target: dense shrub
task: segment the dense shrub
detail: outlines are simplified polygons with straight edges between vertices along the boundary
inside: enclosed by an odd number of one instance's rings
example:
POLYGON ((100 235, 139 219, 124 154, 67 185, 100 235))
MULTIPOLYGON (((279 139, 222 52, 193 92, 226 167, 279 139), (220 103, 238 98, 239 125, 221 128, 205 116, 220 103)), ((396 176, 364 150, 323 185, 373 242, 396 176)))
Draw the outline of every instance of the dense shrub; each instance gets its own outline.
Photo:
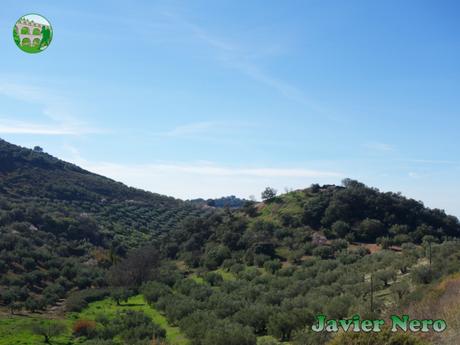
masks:
POLYGON ((66 311, 78 312, 82 310, 90 303, 96 301, 101 300, 109 296, 110 292, 106 289, 88 289, 72 293, 66 300, 66 311))
POLYGON ((96 322, 89 320, 79 320, 74 323, 74 324, 72 328, 73 334, 78 337, 82 337, 91 338, 95 336, 96 334, 96 322))

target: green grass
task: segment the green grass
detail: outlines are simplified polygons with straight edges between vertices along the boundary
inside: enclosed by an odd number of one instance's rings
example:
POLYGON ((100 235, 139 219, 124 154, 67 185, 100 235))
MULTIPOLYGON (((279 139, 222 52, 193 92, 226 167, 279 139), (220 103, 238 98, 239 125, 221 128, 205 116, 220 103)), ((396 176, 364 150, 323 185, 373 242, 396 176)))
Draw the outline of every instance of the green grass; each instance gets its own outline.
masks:
POLYGON ((188 275, 188 278, 194 281, 199 284, 206 284, 206 282, 203 277, 202 277, 199 276, 195 273, 188 275))
POLYGON ((98 314, 104 314, 110 317, 115 315, 117 311, 124 310, 130 310, 141 311, 152 318, 153 322, 159 325, 165 329, 167 333, 167 340, 173 345, 187 345, 188 341, 181 333, 179 328, 169 325, 166 318, 153 308, 146 303, 145 302, 142 295, 137 295, 132 297, 125 303, 120 306, 117 306, 114 300, 110 298, 104 299, 104 300, 91 303, 86 309, 79 313, 69 313, 68 319, 74 321, 80 319, 94 320, 98 314))
POLYGON ((220 268, 216 270, 213 272, 219 273, 222 277, 224 281, 235 281, 236 279, 235 275, 232 273, 225 270, 225 269, 220 268))
POLYGON ((274 200, 270 202, 266 202, 259 215, 256 219, 260 219, 273 222, 277 225, 281 225, 282 224, 280 215, 285 214, 289 215, 292 217, 297 219, 301 219, 303 214, 303 204, 309 198, 302 192, 289 192, 278 197, 274 200))
MULTIPOLYGON (((33 323, 42 322, 46 319, 40 316, 0 316, 0 345, 33 345, 44 344, 43 337, 37 336, 32 333, 31 330, 33 323)), ((67 321, 65 322, 69 325, 67 334, 52 339, 53 345, 67 345, 71 339, 71 323, 67 321)))
MULTIPOLYGON (((88 307, 81 312, 77 313, 69 313, 66 320, 60 320, 66 323, 68 327, 67 333, 62 336, 53 338, 53 345, 65 345, 72 344, 76 345, 80 343, 72 337, 71 332, 72 326, 76 320, 83 319, 94 320, 98 314, 104 314, 112 318, 118 311, 125 310, 132 310, 141 311, 152 318, 153 322, 159 325, 165 329, 167 333, 167 340, 172 345, 186 345, 190 342, 181 334, 179 327, 170 326, 165 317, 156 310, 144 302, 142 295, 132 296, 126 303, 119 306, 110 298, 91 303, 88 307)), ((0 345, 35 345, 44 344, 43 338, 39 336, 34 335, 31 330, 34 323, 47 321, 47 316, 42 316, 38 315, 28 316, 17 315, 11 316, 0 316, 0 345)))
POLYGON ((291 251, 290 250, 288 247, 277 247, 275 251, 278 256, 286 260, 287 260, 291 251))

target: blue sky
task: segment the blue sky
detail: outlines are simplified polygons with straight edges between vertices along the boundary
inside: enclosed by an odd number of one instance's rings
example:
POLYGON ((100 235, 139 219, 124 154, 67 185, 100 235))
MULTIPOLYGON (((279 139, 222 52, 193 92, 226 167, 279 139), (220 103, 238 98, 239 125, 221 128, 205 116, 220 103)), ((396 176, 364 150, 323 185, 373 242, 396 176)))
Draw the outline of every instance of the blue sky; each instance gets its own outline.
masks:
POLYGON ((460 94, 459 4, 455 1, 255 1, 6 1, 0 13, 0 137, 25 147, 42 146, 47 152, 133 186, 181 198, 258 195, 267 184, 280 190, 305 187, 313 183, 339 183, 344 177, 351 177, 386 191, 399 191, 426 204, 460 216, 459 148, 460 94), (15 46, 11 34, 14 23, 20 16, 31 12, 43 14, 54 28, 53 42, 45 52, 33 55, 25 54, 15 46))

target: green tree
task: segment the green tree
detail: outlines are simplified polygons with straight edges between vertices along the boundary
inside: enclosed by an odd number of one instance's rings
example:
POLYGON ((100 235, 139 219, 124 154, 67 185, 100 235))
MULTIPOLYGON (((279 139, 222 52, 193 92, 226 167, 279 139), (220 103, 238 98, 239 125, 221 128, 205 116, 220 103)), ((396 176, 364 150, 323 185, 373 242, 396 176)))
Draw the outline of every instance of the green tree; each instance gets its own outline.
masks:
POLYGON ((324 245, 320 246, 319 246, 314 249, 313 250, 313 255, 321 257, 323 259, 328 259, 333 257, 334 255, 334 251, 332 247, 324 245))
POLYGON ((271 187, 266 187, 264 191, 261 194, 261 196, 262 200, 267 201, 268 201, 276 197, 277 193, 276 189, 275 189, 271 187))
POLYGON ((266 334, 267 330, 267 326, 270 318, 275 312, 273 308, 259 303, 260 304, 255 304, 242 309, 233 316, 234 320, 246 326, 252 327, 257 335, 261 335, 266 334))
POLYGON ((383 224, 378 220, 376 219, 371 219, 367 218, 362 221, 359 226, 359 231, 358 233, 361 240, 368 241, 374 241, 375 239, 383 234, 384 228, 383 224))
POLYGON ((397 302, 400 302, 410 291, 410 286, 406 281, 402 281, 400 282, 394 283, 391 287, 391 291, 396 294, 397 298, 397 302))
POLYGON ((281 270, 282 265, 279 259, 274 259, 276 260, 270 260, 265 262, 263 267, 264 267, 265 270, 270 273, 273 274, 279 270, 280 268, 281 270))
POLYGON ((338 238, 345 238, 346 235, 351 231, 351 227, 350 226, 347 222, 340 220, 335 222, 334 222, 331 227, 331 230, 335 233, 338 238))
POLYGON ((42 299, 32 298, 34 297, 30 297, 25 301, 24 306, 27 310, 28 310, 33 313, 44 308, 44 302, 42 299))
POLYGON ((394 281, 396 278, 396 273, 393 269, 389 268, 384 270, 379 271, 375 274, 375 278, 378 280, 382 281, 385 287, 388 287, 390 281, 394 281))
POLYGON ((298 326, 296 320, 292 314, 285 312, 281 312, 272 315, 269 320, 268 325, 268 333, 273 336, 282 341, 289 341, 291 337, 292 333, 298 326))
POLYGON ((413 281, 413 282, 421 284, 429 284, 433 279, 433 273, 431 269, 427 266, 421 266, 414 268, 411 272, 411 277, 413 281))
POLYGON ((116 302, 117 306, 121 306, 121 302, 127 302, 132 293, 129 289, 122 287, 115 287, 110 289, 110 295, 112 299, 116 302))
POLYGON ((156 303, 160 297, 165 296, 172 293, 171 289, 168 285, 153 281, 151 281, 144 285, 142 289, 142 293, 146 302, 150 305, 154 305, 154 303, 156 303))
POLYGON ((246 327, 226 320, 221 320, 223 321, 218 322, 214 328, 208 330, 202 342, 203 345, 256 345, 256 337, 252 331, 250 327, 246 327))
POLYGON ((51 344, 51 340, 55 337, 59 336, 66 332, 67 328, 66 325, 61 322, 48 320, 44 322, 38 322, 33 325, 31 331, 35 334, 43 337, 46 344, 51 344))

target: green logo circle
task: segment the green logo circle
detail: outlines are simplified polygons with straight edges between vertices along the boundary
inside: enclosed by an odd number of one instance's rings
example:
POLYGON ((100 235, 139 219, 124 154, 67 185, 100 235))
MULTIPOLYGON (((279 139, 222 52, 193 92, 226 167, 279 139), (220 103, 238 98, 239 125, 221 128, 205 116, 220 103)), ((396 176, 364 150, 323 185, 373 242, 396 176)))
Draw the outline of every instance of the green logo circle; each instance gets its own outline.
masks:
POLYGON ((22 51, 33 54, 41 52, 49 46, 52 40, 53 34, 53 30, 48 20, 39 14, 27 14, 18 19, 13 28, 13 38, 15 43, 22 51))

